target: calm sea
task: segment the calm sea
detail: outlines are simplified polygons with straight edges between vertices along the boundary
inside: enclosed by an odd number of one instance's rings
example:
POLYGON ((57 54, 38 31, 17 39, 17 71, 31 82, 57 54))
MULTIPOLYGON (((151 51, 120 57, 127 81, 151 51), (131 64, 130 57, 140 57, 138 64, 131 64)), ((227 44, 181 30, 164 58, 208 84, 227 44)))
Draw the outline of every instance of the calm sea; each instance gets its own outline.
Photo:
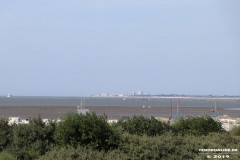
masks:
MULTIPOLYGON (((0 106, 80 106, 81 104, 81 97, 9 97, 11 98, 4 97, 0 97, 0 106)), ((85 106, 122 106, 137 107, 141 106, 162 107, 166 107, 171 106, 171 101, 169 100, 153 100, 155 99, 147 100, 137 99, 133 100, 130 98, 126 98, 126 100, 123 100, 123 98, 115 98, 93 97, 85 97, 85 106)), ((214 102, 212 101, 181 101, 180 99, 180 105, 183 107, 212 107, 212 106, 214 102)), ((238 110, 240 107, 240 102, 224 102, 218 101, 217 103, 219 108, 220 107, 225 109, 234 110, 238 110)), ((174 99, 172 102, 172 106, 175 106, 176 102, 174 99)))

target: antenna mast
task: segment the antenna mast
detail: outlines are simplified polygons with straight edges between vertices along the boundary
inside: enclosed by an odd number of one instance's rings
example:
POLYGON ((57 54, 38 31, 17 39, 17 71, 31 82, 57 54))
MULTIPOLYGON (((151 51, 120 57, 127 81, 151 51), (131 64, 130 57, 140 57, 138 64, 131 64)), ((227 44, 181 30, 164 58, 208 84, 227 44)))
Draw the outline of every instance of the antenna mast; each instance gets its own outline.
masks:
POLYGON ((82 98, 81 96, 81 109, 83 109, 84 108, 85 110, 85 98, 82 98))

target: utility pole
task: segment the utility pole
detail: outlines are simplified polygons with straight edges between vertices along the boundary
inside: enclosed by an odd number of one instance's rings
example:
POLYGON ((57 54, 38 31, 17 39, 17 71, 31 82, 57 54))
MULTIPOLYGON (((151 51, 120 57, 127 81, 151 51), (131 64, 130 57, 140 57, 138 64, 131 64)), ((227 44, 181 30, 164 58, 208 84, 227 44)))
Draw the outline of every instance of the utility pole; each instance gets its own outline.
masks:
POLYGON ((172 98, 171 101, 171 117, 169 118, 172 118, 172 98))
POLYGON ((85 110, 85 98, 82 98, 81 96, 81 109, 84 107, 85 110))

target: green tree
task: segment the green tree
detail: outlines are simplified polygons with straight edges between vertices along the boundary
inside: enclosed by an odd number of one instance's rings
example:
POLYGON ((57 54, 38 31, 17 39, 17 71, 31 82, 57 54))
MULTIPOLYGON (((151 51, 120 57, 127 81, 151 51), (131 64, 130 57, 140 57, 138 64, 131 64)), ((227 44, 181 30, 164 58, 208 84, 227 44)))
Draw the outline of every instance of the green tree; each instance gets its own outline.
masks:
POLYGON ((69 145, 73 147, 77 147, 79 145, 89 148, 99 149, 100 150, 105 149, 103 150, 108 150, 112 148, 116 148, 118 146, 119 136, 120 135, 116 134, 109 124, 107 122, 107 117, 102 117, 104 116, 97 117, 95 111, 91 114, 88 113, 85 115, 80 114, 72 112, 73 113, 68 113, 57 126, 55 131, 54 138, 55 141, 58 146, 64 146, 69 145))
POLYGON ((181 117, 180 119, 176 120, 177 121, 173 124, 173 128, 177 131, 183 134, 188 134, 203 135, 201 134, 205 135, 209 134, 211 132, 225 132, 225 131, 222 127, 222 126, 221 122, 213 120, 211 117, 207 116, 205 117, 189 117, 185 118, 181 117))
POLYGON ((0 121, 0 153, 8 144, 9 146, 12 136, 12 134, 11 136, 13 126, 9 125, 8 124, 8 119, 6 118, 1 118, 0 121))
POLYGON ((29 124, 22 124, 14 125, 13 129, 12 130, 12 139, 11 143, 6 149, 6 151, 18 157, 18 159, 30 159, 35 157, 36 158, 40 155, 44 154, 51 149, 51 145, 53 142, 53 136, 55 128, 55 122, 50 122, 47 124, 43 121, 41 117, 40 116, 36 118, 34 117, 33 119, 29 118, 29 124))
POLYGON ((135 116, 134 114, 134 117, 130 119, 125 120, 127 121, 120 120, 115 124, 112 126, 116 128, 116 127, 120 126, 122 127, 124 131, 126 131, 131 134, 134 134, 141 135, 145 134, 149 136, 153 136, 160 135, 166 131, 168 131, 170 128, 171 127, 167 124, 165 122, 156 120, 154 117, 151 117, 151 119, 147 119, 142 116, 135 116))

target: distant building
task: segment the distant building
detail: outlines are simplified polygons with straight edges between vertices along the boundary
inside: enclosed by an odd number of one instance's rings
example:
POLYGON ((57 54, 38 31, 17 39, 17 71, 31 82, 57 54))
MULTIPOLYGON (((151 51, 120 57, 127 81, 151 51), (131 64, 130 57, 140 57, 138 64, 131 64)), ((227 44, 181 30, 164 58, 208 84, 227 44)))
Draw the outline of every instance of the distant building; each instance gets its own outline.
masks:
POLYGON ((143 91, 138 91, 138 95, 143 95, 143 91))
POLYGON ((133 92, 132 91, 131 95, 134 96, 137 94, 133 92))
POLYGON ((89 109, 77 109, 78 114, 82 113, 82 115, 86 115, 87 111, 89 114, 89 109))
POLYGON ((104 97, 109 95, 106 93, 102 93, 101 96, 105 96, 104 97))

